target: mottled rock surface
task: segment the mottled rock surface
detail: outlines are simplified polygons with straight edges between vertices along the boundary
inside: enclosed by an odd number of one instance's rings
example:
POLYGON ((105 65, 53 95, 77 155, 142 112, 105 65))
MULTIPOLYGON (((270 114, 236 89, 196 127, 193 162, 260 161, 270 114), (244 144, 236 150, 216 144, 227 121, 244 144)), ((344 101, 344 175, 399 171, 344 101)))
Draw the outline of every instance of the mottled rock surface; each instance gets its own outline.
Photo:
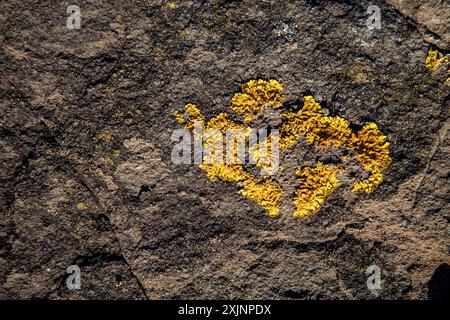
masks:
POLYGON ((450 286, 448 244, 449 180, 449 86, 444 85, 445 69, 431 73, 424 64, 429 48, 449 49, 448 17, 450 10, 448 1, 229 1, 86 1, 81 5, 81 30, 71 30, 66 27, 68 1, 1 1, 0 6, 1 34, 0 169, 0 298, 103 299, 245 298, 290 299, 376 299, 366 286, 366 267, 376 265, 382 269, 381 299, 447 299, 450 286), (263 209, 236 193, 238 187, 222 182, 212 182, 194 165, 173 165, 170 156, 174 144, 169 137, 180 126, 170 114, 190 101, 197 104, 208 118, 229 110, 229 99, 244 81, 257 78, 276 79, 283 83, 289 104, 297 104, 305 94, 311 94, 332 114, 347 118, 356 129, 368 121, 376 122, 391 142, 392 162, 379 189, 368 195, 353 194, 349 188, 338 188, 318 213, 303 221, 286 214, 277 219, 269 218, 263 209), (81 267, 82 290, 68 290, 66 268, 72 264, 81 267), (366 23, 370 3, 381 7, 382 29, 368 30, 366 23))

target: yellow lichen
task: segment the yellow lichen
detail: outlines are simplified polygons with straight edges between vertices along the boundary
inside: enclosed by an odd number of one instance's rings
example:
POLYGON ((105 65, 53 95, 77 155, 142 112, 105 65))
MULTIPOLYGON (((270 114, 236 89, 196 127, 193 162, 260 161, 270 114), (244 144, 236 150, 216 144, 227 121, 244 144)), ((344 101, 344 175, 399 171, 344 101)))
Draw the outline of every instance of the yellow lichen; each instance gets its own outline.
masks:
POLYGON ((369 193, 373 192, 375 187, 376 186, 381 183, 382 179, 383 181, 383 176, 380 171, 376 170, 371 172, 372 173, 370 177, 361 181, 359 181, 355 182, 352 190, 353 192, 362 191, 369 193))
MULTIPOLYGON (((205 171, 208 178, 212 181, 219 179, 223 181, 234 182, 241 187, 240 193, 267 210, 270 216, 275 216, 279 214, 279 205, 282 193, 279 184, 268 178, 261 181, 254 175, 245 171, 243 165, 239 164, 209 163, 211 158, 215 157, 213 146, 208 154, 206 154, 201 164, 199 164, 199 168, 205 171)), ((245 126, 234 122, 228 118, 227 113, 222 113, 217 116, 209 120, 204 128, 203 139, 203 146, 206 148, 210 147, 218 137, 214 136, 207 136, 207 132, 212 129, 217 130, 223 133, 229 129, 236 129, 247 138, 252 129, 245 126)), ((180 123, 184 123, 186 129, 192 129, 195 121, 200 121, 204 124, 204 117, 195 105, 189 104, 184 107, 189 118, 187 119, 179 113, 174 113, 174 115, 180 123)), ((237 146, 235 146, 234 160, 237 162, 237 146)))
MULTIPOLYGON (((434 71, 438 70, 441 65, 441 64, 450 63, 450 55, 444 55, 437 50, 430 49, 427 56, 425 61, 425 65, 430 71, 434 71)), ((446 84, 450 84, 450 65, 447 70, 448 75, 446 80, 445 81, 446 84)))
POLYGON ((350 150, 356 151, 355 157, 359 160, 364 169, 372 173, 371 177, 360 182, 356 182, 353 191, 361 191, 372 192, 374 187, 382 181, 383 177, 381 173, 390 163, 391 159, 389 153, 389 144, 385 135, 380 131, 375 123, 368 123, 356 134, 350 129, 348 121, 338 116, 333 117, 325 116, 319 104, 314 100, 312 96, 305 96, 303 108, 297 112, 286 112, 283 116, 284 122, 280 128, 280 133, 281 137, 280 144, 282 149, 286 149, 291 147, 297 143, 301 136, 306 136, 306 143, 314 143, 319 146, 329 147, 331 146, 338 147, 343 146, 350 150))
POLYGON ((259 80, 252 80, 246 83, 241 86, 242 93, 237 93, 232 97, 231 102, 233 111, 243 116, 245 122, 250 121, 260 114, 266 106, 281 107, 285 96, 282 94, 283 88, 281 84, 275 80, 264 81, 266 80, 259 80))
POLYGON ((180 124, 184 124, 186 122, 185 118, 182 113, 178 111, 174 111, 172 114, 175 118, 180 124))
MULTIPOLYGON (((203 148, 209 148, 203 159, 203 163, 199 164, 199 168, 205 171, 208 178, 212 181, 220 180, 235 183, 242 188, 240 193, 267 210, 270 216, 275 216, 279 214, 279 206, 282 193, 280 185, 269 178, 266 178, 261 181, 254 175, 245 171, 243 165, 239 164, 228 164, 211 161, 214 157, 218 156, 214 152, 214 142, 219 137, 208 135, 208 130, 217 130, 223 133, 230 129, 240 130, 239 132, 247 138, 252 129, 241 124, 236 123, 228 118, 227 113, 222 113, 217 116, 209 120, 203 129, 203 148)), ((204 118, 199 109, 195 105, 189 104, 185 106, 186 113, 189 115, 189 120, 179 113, 174 113, 174 115, 180 123, 184 123, 186 129, 192 129, 194 125, 194 121, 200 121, 204 124, 204 118)), ((236 144, 233 156, 236 163, 238 162, 237 155, 237 146, 236 144)))
POLYGON ((185 129, 193 129, 196 122, 200 122, 203 126, 204 121, 204 117, 201 112, 195 104, 188 104, 186 105, 185 106, 185 111, 186 115, 185 115, 178 111, 175 111, 172 113, 175 118, 180 124, 184 124, 185 129))
POLYGON ((360 84, 369 84, 373 82, 373 77, 369 71, 367 66, 361 64, 357 64, 353 66, 352 66, 347 74, 348 79, 349 78, 350 82, 360 84))
POLYGON ((247 179, 243 183, 244 188, 240 192, 240 193, 259 205, 266 209, 270 217, 275 217, 279 215, 279 209, 282 192, 282 189, 280 185, 272 179, 267 177, 260 181, 254 178, 247 179))
POLYGON ((224 133, 229 129, 251 129, 245 125, 239 124, 229 119, 227 114, 225 113, 220 113, 220 114, 213 118, 208 121, 207 126, 208 129, 213 129, 218 130, 224 133))
POLYGON ((294 202, 296 209, 293 214, 296 217, 305 218, 318 211, 325 200, 335 189, 338 185, 339 181, 335 175, 343 170, 340 167, 331 165, 325 165, 319 161, 316 167, 307 167, 301 168, 296 171, 300 185, 295 194, 294 202))
POLYGON ((123 75, 128 71, 125 69, 121 69, 115 73, 113 73, 111 77, 114 79, 123 75))
MULTIPOLYGON (((363 168, 372 174, 367 178, 354 183, 353 191, 371 192, 383 179, 382 173, 391 161, 387 137, 380 131, 375 123, 366 123, 364 127, 356 133, 352 131, 348 120, 338 116, 327 116, 312 96, 305 96, 303 108, 297 112, 288 111, 282 114, 282 123, 279 129, 280 149, 284 150, 293 147, 303 135, 308 144, 314 144, 318 147, 343 147, 351 151, 363 168)), ((219 180, 236 183, 241 188, 240 193, 267 210, 270 216, 278 216, 283 189, 279 183, 268 177, 261 178, 247 171, 237 160, 237 148, 235 144, 232 156, 233 164, 224 163, 222 155, 218 156, 222 151, 217 149, 216 142, 222 142, 217 145, 222 146, 223 135, 215 133, 225 133, 230 129, 239 130, 239 137, 248 138, 253 130, 249 127, 232 121, 226 113, 222 113, 206 122, 200 110, 194 104, 186 104, 184 115, 179 112, 172 113, 180 124, 184 124, 185 128, 193 130, 195 122, 201 122, 203 147, 208 150, 199 166, 211 181, 219 180)), ((328 165, 318 162, 315 167, 305 167, 297 170, 299 185, 294 198, 296 209, 293 216, 305 218, 318 211, 325 200, 340 184, 336 174, 345 170, 344 166, 328 165)), ((283 98, 281 84, 275 80, 252 80, 242 86, 242 93, 235 94, 231 101, 233 110, 244 117, 244 121, 250 121, 270 105, 276 107, 281 105, 283 98)), ((283 172, 282 166, 275 170, 272 162, 267 156, 275 150, 271 139, 268 138, 249 147, 249 154, 256 162, 256 166, 264 169, 271 174, 283 172), (260 152, 267 149, 267 153, 260 152)), ((342 162, 350 161, 350 156, 342 156, 342 162)))
POLYGON ((106 130, 102 132, 97 136, 98 138, 99 139, 105 142, 110 142, 113 136, 110 131, 106 130))
POLYGON ((87 209, 89 207, 85 204, 87 203, 81 202, 79 202, 75 204, 75 209, 79 211, 83 211, 87 209))
POLYGON ((286 149, 291 147, 297 143, 301 135, 305 136, 307 144, 314 142, 320 146, 328 147, 333 146, 338 147, 347 143, 350 138, 352 133, 349 127, 349 122, 339 116, 333 117, 325 116, 319 104, 314 100, 312 96, 304 96, 304 105, 302 109, 296 113, 292 112, 286 112, 283 116, 284 122, 280 128, 281 139, 280 144, 282 149, 286 149))
POLYGON ((389 153, 389 142, 387 142, 387 137, 380 131, 375 123, 367 123, 357 134, 350 144, 350 148, 356 151, 356 157, 367 171, 382 171, 390 164, 391 160, 389 153))
POLYGON ((436 71, 442 63, 445 63, 449 62, 449 57, 448 55, 444 55, 437 50, 430 49, 428 53, 428 55, 426 59, 425 64, 428 69, 432 71, 436 71))
POLYGON ((207 176, 211 181, 215 181, 218 179, 229 182, 234 182, 242 188, 239 192, 268 211, 268 214, 273 217, 279 215, 279 208, 282 191, 281 186, 270 178, 264 178, 263 180, 259 180, 255 175, 245 171, 242 165, 210 164, 201 163, 198 167, 206 172, 207 176))
POLYGON ((166 3, 166 7, 171 10, 176 9, 177 7, 176 3, 174 1, 170 0, 166 3))

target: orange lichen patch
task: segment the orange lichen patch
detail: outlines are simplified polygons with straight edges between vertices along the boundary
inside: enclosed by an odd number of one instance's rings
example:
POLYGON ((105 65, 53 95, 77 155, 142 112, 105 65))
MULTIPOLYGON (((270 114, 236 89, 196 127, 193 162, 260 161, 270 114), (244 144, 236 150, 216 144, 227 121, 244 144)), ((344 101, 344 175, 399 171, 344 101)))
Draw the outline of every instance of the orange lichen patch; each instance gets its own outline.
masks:
POLYGON ((361 181, 359 181, 355 182, 352 190, 353 192, 362 191, 367 192, 365 193, 370 193, 374 191, 375 186, 379 185, 382 181, 383 180, 383 176, 380 171, 376 170, 371 172, 371 176, 368 178, 361 181))
POLYGON ((337 166, 325 165, 320 162, 318 162, 316 167, 309 167, 301 168, 296 171, 300 185, 295 194, 294 202, 296 209, 293 214, 294 217, 305 218, 318 211, 325 200, 335 189, 338 185, 339 181, 336 176, 337 173, 343 171, 343 169, 337 166))
POLYGON ((243 166, 238 164, 234 165, 220 164, 208 164, 202 163, 198 167, 206 172, 207 176, 211 181, 215 181, 218 179, 229 182, 234 182, 242 188, 239 192, 257 204, 266 209, 270 216, 274 217, 279 215, 279 208, 282 191, 281 185, 269 178, 265 178, 261 181, 254 175, 248 172, 246 172, 243 166))
POLYGON ((375 123, 367 123, 357 134, 355 139, 353 139, 350 145, 350 148, 356 151, 356 156, 363 166, 366 171, 382 171, 390 164, 391 160, 389 153, 389 142, 387 142, 387 137, 380 131, 375 123))
POLYGON ((180 124, 184 124, 186 122, 185 118, 182 113, 178 111, 174 111, 172 114, 175 118, 180 124))
MULTIPOLYGON (((282 123, 279 129, 279 147, 273 144, 274 131, 264 140, 249 146, 249 156, 256 162, 256 166, 262 168, 269 174, 282 173, 283 167, 278 165, 278 158, 276 168, 271 157, 275 153, 292 147, 304 136, 307 144, 314 144, 318 147, 337 148, 342 147, 352 151, 353 156, 360 162, 362 167, 371 174, 368 178, 354 183, 353 191, 373 192, 374 188, 383 180, 383 172, 391 162, 387 137, 380 131, 375 123, 366 123, 364 127, 356 133, 352 131, 348 120, 338 116, 327 116, 312 96, 305 96, 303 108, 297 112, 288 111, 282 114, 282 123)), ((224 163, 222 146, 227 143, 229 129, 238 131, 236 138, 248 139, 254 133, 250 127, 230 120, 226 113, 222 113, 206 122, 200 110, 194 104, 186 104, 185 113, 173 112, 174 117, 188 129, 195 130, 195 122, 201 122, 203 149, 209 151, 204 153, 203 162, 198 166, 206 172, 208 178, 212 181, 220 180, 234 183, 241 187, 240 193, 267 210, 270 216, 278 216, 283 189, 279 183, 268 177, 261 178, 247 171, 239 161, 237 143, 230 152, 233 163, 224 163)), ((305 167, 297 170, 299 186, 294 198, 296 209, 293 215, 296 217, 305 218, 318 211, 325 200, 340 184, 336 174, 345 170, 344 166, 328 165, 318 162, 315 167, 305 167)), ((283 98, 281 84, 276 81, 252 80, 242 86, 242 93, 235 94, 231 100, 233 110, 244 117, 244 121, 250 121, 270 105, 276 107, 281 105, 283 98)), ((350 156, 341 156, 344 163, 350 160, 350 156)), ((227 154, 227 160, 231 156, 227 154)))
POLYGON ((361 190, 369 193, 373 191, 375 186, 377 186, 383 179, 382 171, 388 167, 392 160, 389 153, 389 142, 387 142, 387 137, 380 131, 375 123, 367 123, 357 134, 350 144, 350 148, 356 151, 356 157, 362 165, 364 169, 372 173, 372 176, 367 179, 360 182, 355 182, 353 190, 355 192, 361 190))
POLYGON ((233 111, 243 116, 245 122, 250 121, 260 114, 266 106, 281 107, 285 96, 282 94, 283 88, 281 84, 275 80, 264 81, 266 80, 259 80, 252 80, 246 83, 241 86, 242 93, 237 93, 232 97, 231 102, 233 111))
POLYGON ((172 114, 175 118, 180 124, 184 124, 185 129, 193 129, 194 127, 195 122, 200 122, 202 125, 204 122, 204 116, 195 104, 188 104, 186 105, 185 106, 185 114, 182 113, 178 111, 174 111, 172 114))
POLYGON ((450 59, 448 55, 444 55, 437 50, 430 49, 428 53, 428 55, 426 59, 425 64, 428 69, 432 71, 436 71, 440 66, 442 63, 446 63, 450 61, 450 59))
POLYGON ((280 144, 282 149, 286 149, 291 147, 297 143, 301 135, 306 136, 306 143, 314 143, 319 146, 329 147, 332 146, 336 147, 345 146, 347 149, 356 151, 356 157, 360 162, 364 169, 372 173, 372 176, 367 179, 360 182, 356 182, 353 191, 357 191, 362 190, 368 192, 372 192, 375 186, 379 184, 383 178, 381 172, 390 164, 391 160, 389 153, 389 144, 385 135, 380 131, 375 123, 368 123, 355 135, 350 128, 348 121, 338 116, 333 117, 325 116, 319 104, 310 96, 306 96, 303 108, 297 112, 288 112, 283 115, 284 122, 280 128, 281 140, 280 144))
POLYGON ((234 182, 240 182, 249 179, 253 177, 250 173, 247 173, 241 165, 235 165, 213 164, 207 164, 203 163, 199 165, 199 169, 206 171, 207 176, 211 181, 215 181, 218 179, 225 181, 234 182))
POLYGON ((297 143, 301 135, 305 135, 307 143, 317 143, 318 145, 327 147, 334 146, 338 147, 346 144, 351 137, 352 133, 348 121, 338 116, 335 117, 325 116, 319 104, 314 100, 312 96, 304 96, 304 107, 299 112, 286 112, 283 116, 284 122, 280 128, 281 142, 281 148, 286 149, 291 147, 297 143))
POLYGON ((261 182, 253 178, 251 179, 245 180, 243 184, 244 188, 240 192, 240 193, 259 205, 266 209, 270 217, 275 217, 279 215, 279 209, 281 198, 283 191, 280 185, 276 182, 270 178, 265 177, 261 182))
POLYGON ((220 113, 219 115, 215 117, 210 119, 207 124, 207 128, 211 129, 215 129, 220 131, 224 133, 229 129, 241 129, 252 130, 249 127, 235 122, 228 118, 228 115, 225 113, 220 113))
POLYGON ((203 115, 196 105, 192 104, 188 104, 185 106, 185 110, 188 116, 189 116, 189 120, 187 124, 186 125, 187 128, 191 128, 193 127, 195 122, 204 122, 204 117, 203 115))
MULTIPOLYGON (((270 178, 266 178, 261 181, 254 175, 245 171, 244 166, 240 164, 227 164, 212 160, 217 159, 217 150, 214 145, 221 137, 214 134, 213 130, 223 133, 230 129, 236 130, 237 137, 247 138, 251 133, 251 128, 233 121, 229 119, 227 113, 222 113, 215 117, 210 119, 205 125, 204 117, 195 105, 189 104, 185 106, 187 117, 177 111, 173 113, 179 123, 184 124, 186 129, 193 129, 195 121, 200 121, 203 125, 202 140, 203 138, 203 147, 208 150, 204 155, 203 162, 199 164, 199 168, 205 171, 208 178, 212 181, 220 180, 235 183, 242 188, 239 192, 257 204, 266 209, 270 216, 277 216, 279 213, 279 208, 282 191, 281 186, 270 178)), ((235 144, 233 156, 235 163, 238 163, 237 154, 237 144, 235 144)))
MULTIPOLYGON (((426 68, 430 70, 430 71, 434 71, 438 70, 441 65, 441 64, 450 63, 450 55, 444 55, 437 50, 430 49, 428 53, 428 55, 425 61, 426 68)), ((446 80, 445 81, 446 84, 450 84, 450 65, 447 70, 448 75, 446 80)))
POLYGON ((270 216, 274 217, 279 215, 279 208, 282 191, 281 186, 270 178, 265 178, 261 181, 254 175, 245 171, 242 165, 210 164, 205 164, 203 163, 198 166, 203 170, 206 171, 207 177, 212 181, 219 179, 223 181, 234 182, 242 188, 239 192, 257 204, 266 209, 270 216))
POLYGON ((261 182, 252 174, 245 171, 242 165, 209 164, 202 164, 198 167, 206 171, 207 176, 211 181, 215 181, 218 179, 229 182, 234 182, 243 189, 238 192, 245 196, 257 204, 266 209, 270 216, 274 217, 279 215, 279 208, 282 191, 281 186, 270 178, 264 178, 261 182))

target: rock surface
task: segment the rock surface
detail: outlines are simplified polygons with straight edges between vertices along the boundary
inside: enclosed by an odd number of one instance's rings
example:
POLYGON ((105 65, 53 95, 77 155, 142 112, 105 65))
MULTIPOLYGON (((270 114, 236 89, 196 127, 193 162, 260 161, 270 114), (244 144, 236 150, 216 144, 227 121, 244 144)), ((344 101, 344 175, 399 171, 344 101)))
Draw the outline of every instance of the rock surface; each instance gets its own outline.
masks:
POLYGON ((366 267, 377 264, 382 272, 381 299, 447 299, 450 286, 448 245, 449 107, 449 87, 444 84, 445 70, 430 72, 424 64, 429 48, 449 49, 448 17, 450 9, 448 1, 222 1, 122 1, 112 4, 101 1, 86 1, 81 7, 81 29, 69 30, 66 24, 68 2, 8 1, 1 2, 1 135, 0 298, 100 299, 237 299, 376 299, 366 286, 366 267), (180 127, 171 114, 193 101, 210 117, 229 110, 229 98, 246 80, 261 78, 282 81, 288 102, 295 104, 309 93, 332 113, 349 119, 356 128, 373 120, 389 138, 393 160, 380 187, 372 194, 356 195, 346 188, 337 189, 318 213, 303 221, 286 215, 277 219, 269 218, 263 209, 237 194, 235 186, 222 182, 211 182, 196 165, 174 165, 171 160, 171 132, 180 127), (382 29, 367 29, 367 7, 373 3, 381 8, 382 29), (68 290, 66 268, 72 264, 81 267, 81 290, 68 290))

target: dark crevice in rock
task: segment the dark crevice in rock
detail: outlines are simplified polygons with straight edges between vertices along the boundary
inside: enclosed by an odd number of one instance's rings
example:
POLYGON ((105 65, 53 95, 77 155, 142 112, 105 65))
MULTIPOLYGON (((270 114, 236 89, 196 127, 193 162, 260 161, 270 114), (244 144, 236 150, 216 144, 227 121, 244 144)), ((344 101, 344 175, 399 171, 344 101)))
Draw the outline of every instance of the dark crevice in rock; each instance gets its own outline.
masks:
POLYGON ((439 266, 434 272, 428 284, 428 300, 441 300, 450 301, 450 266, 445 263, 439 266))

